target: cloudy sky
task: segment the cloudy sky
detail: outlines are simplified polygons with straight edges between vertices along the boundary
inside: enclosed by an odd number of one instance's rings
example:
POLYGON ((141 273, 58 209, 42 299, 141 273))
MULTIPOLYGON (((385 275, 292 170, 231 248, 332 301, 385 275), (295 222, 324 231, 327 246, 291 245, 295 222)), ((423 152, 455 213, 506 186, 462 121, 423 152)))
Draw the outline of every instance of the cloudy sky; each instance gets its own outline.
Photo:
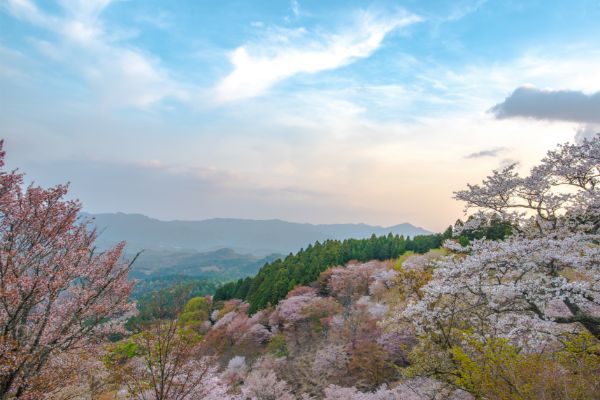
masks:
POLYGON ((452 192, 484 178, 491 170, 516 161, 525 170, 559 142, 578 140, 600 127, 600 2, 596 0, 381 1, 240 1, 64 0, 57 2, 0 0, 0 135, 5 138, 8 166, 20 169, 42 186, 70 181, 73 196, 80 198, 89 212, 137 212, 163 219, 201 219, 213 217, 276 218, 302 222, 361 222, 390 225, 407 221, 437 231, 462 216, 462 205, 452 200, 452 192))

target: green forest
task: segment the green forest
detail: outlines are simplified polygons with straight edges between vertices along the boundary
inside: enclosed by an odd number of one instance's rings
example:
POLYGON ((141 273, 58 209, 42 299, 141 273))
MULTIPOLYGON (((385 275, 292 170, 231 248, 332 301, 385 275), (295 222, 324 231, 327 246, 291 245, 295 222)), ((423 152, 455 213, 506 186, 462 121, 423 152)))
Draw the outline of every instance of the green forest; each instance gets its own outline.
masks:
POLYGON ((412 238, 389 234, 385 236, 378 236, 373 235, 368 239, 327 240, 323 243, 317 242, 294 254, 289 255, 283 259, 276 260, 263 266, 255 277, 249 277, 225 284, 216 290, 214 300, 242 299, 250 303, 250 313, 263 309, 269 305, 273 306, 286 296, 288 292, 297 286, 307 285, 317 279, 321 273, 331 267, 345 264, 350 261, 386 260, 396 258, 407 252, 423 253, 441 246, 444 240, 452 236, 452 229, 448 228, 443 234, 419 235, 412 238))

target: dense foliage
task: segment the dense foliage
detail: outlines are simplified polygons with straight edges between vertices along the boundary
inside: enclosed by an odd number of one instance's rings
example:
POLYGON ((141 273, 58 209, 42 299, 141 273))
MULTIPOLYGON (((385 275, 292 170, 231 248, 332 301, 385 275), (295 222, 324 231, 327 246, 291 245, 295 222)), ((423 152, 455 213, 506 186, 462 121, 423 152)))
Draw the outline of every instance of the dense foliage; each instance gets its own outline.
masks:
POLYGON ((138 314, 130 318, 126 325, 128 329, 136 331, 137 327, 158 318, 175 318, 187 301, 195 297, 201 296, 212 295, 216 289, 216 285, 208 281, 187 276, 175 275, 171 275, 145 279, 137 282, 132 297, 136 300, 137 304, 138 314))
POLYGON ((288 292, 298 285, 307 285, 317 279, 320 273, 331 267, 344 264, 352 260, 365 261, 374 259, 381 260, 396 258, 408 251, 424 253, 431 249, 439 247, 452 234, 450 229, 443 234, 421 235, 410 238, 390 234, 378 237, 374 235, 367 239, 329 240, 322 243, 317 242, 294 254, 265 265, 254 278, 247 278, 223 285, 216 291, 215 300, 225 300, 234 298, 247 300, 250 305, 250 313, 263 309, 269 305, 275 305, 286 296, 288 292))
POLYGON ((202 278, 193 277, 186 275, 173 274, 136 280, 136 284, 132 292, 131 297, 140 303, 152 297, 154 293, 163 290, 170 290, 176 287, 185 287, 190 293, 190 298, 196 296, 214 294, 217 284, 202 278))
MULTIPOLYGON (((193 390, 208 399, 217 398, 225 400, 326 399, 349 399, 364 400, 387 399, 424 400, 436 393, 453 394, 438 382, 419 378, 408 380, 400 385, 392 385, 401 378, 400 368, 407 365, 410 348, 416 343, 413 333, 390 329, 385 319, 405 285, 411 275, 403 270, 444 256, 444 251, 431 251, 423 255, 411 254, 398 261, 372 261, 331 268, 318 275, 318 288, 297 286, 275 307, 248 314, 249 304, 239 300, 211 301, 210 297, 191 299, 177 318, 167 323, 159 320, 149 324, 144 331, 110 347, 107 357, 107 368, 114 374, 117 384, 126 388, 132 398, 164 399, 180 397, 176 394, 164 395, 166 385, 172 391, 193 390), (161 368, 159 363, 173 358, 161 368), (158 348, 163 349, 161 356, 157 357, 158 348), (214 369, 206 369, 209 363, 214 369)), ((195 399, 190 394, 186 399, 195 399)))

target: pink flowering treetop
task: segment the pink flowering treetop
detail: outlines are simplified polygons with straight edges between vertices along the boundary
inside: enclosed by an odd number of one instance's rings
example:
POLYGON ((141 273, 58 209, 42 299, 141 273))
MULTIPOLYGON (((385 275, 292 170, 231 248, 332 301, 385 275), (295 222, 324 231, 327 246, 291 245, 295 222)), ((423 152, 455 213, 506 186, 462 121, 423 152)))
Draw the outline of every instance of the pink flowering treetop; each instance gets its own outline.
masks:
MULTIPOLYGON (((0 366, 0 398, 32 396, 36 389, 43 390, 50 382, 44 382, 46 367, 54 356, 85 345, 92 337, 118 328, 126 315, 134 310, 134 305, 127 303, 132 284, 127 279, 129 265, 120 261, 125 243, 98 255, 94 251, 95 231, 87 228, 89 224, 78 220, 81 203, 65 199, 68 187, 62 185, 47 189, 33 186, 24 187, 22 174, 1 170, 0 175, 0 366)), ((4 153, 0 152, 0 169, 4 166, 4 153)))

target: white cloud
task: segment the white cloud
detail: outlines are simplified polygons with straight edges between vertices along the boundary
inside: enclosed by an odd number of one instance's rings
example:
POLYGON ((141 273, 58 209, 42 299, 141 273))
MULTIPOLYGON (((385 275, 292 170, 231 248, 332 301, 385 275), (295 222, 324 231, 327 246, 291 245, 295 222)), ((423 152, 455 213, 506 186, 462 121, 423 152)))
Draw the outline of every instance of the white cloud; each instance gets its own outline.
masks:
POLYGON ((35 25, 49 28, 55 25, 58 21, 54 18, 48 16, 41 12, 35 4, 28 0, 9 0, 6 4, 7 9, 16 17, 27 21, 35 25))
POLYGON ((217 101, 224 102, 259 96, 277 83, 300 73, 314 73, 338 68, 359 59, 368 57, 380 47, 386 35, 398 28, 421 21, 420 17, 405 12, 401 12, 391 17, 380 17, 364 11, 349 30, 333 34, 310 33, 303 29, 289 30, 279 29, 272 32, 266 40, 260 43, 243 45, 234 50, 229 57, 234 69, 215 88, 217 101))
POLYGON ((110 106, 123 107, 121 106, 147 107, 166 98, 187 99, 187 91, 169 76, 168 72, 161 67, 159 60, 133 47, 122 44, 108 33, 100 16, 112 0, 61 0, 62 15, 52 15, 43 11, 31 0, 9 0, 6 8, 15 17, 47 30, 57 35, 59 39, 56 43, 32 37, 31 42, 44 55, 56 61, 62 61, 67 67, 76 69, 100 95, 102 102, 110 106))
POLYGON ((298 0, 291 0, 291 8, 294 15, 294 16, 298 17, 300 14, 300 6, 298 0))

